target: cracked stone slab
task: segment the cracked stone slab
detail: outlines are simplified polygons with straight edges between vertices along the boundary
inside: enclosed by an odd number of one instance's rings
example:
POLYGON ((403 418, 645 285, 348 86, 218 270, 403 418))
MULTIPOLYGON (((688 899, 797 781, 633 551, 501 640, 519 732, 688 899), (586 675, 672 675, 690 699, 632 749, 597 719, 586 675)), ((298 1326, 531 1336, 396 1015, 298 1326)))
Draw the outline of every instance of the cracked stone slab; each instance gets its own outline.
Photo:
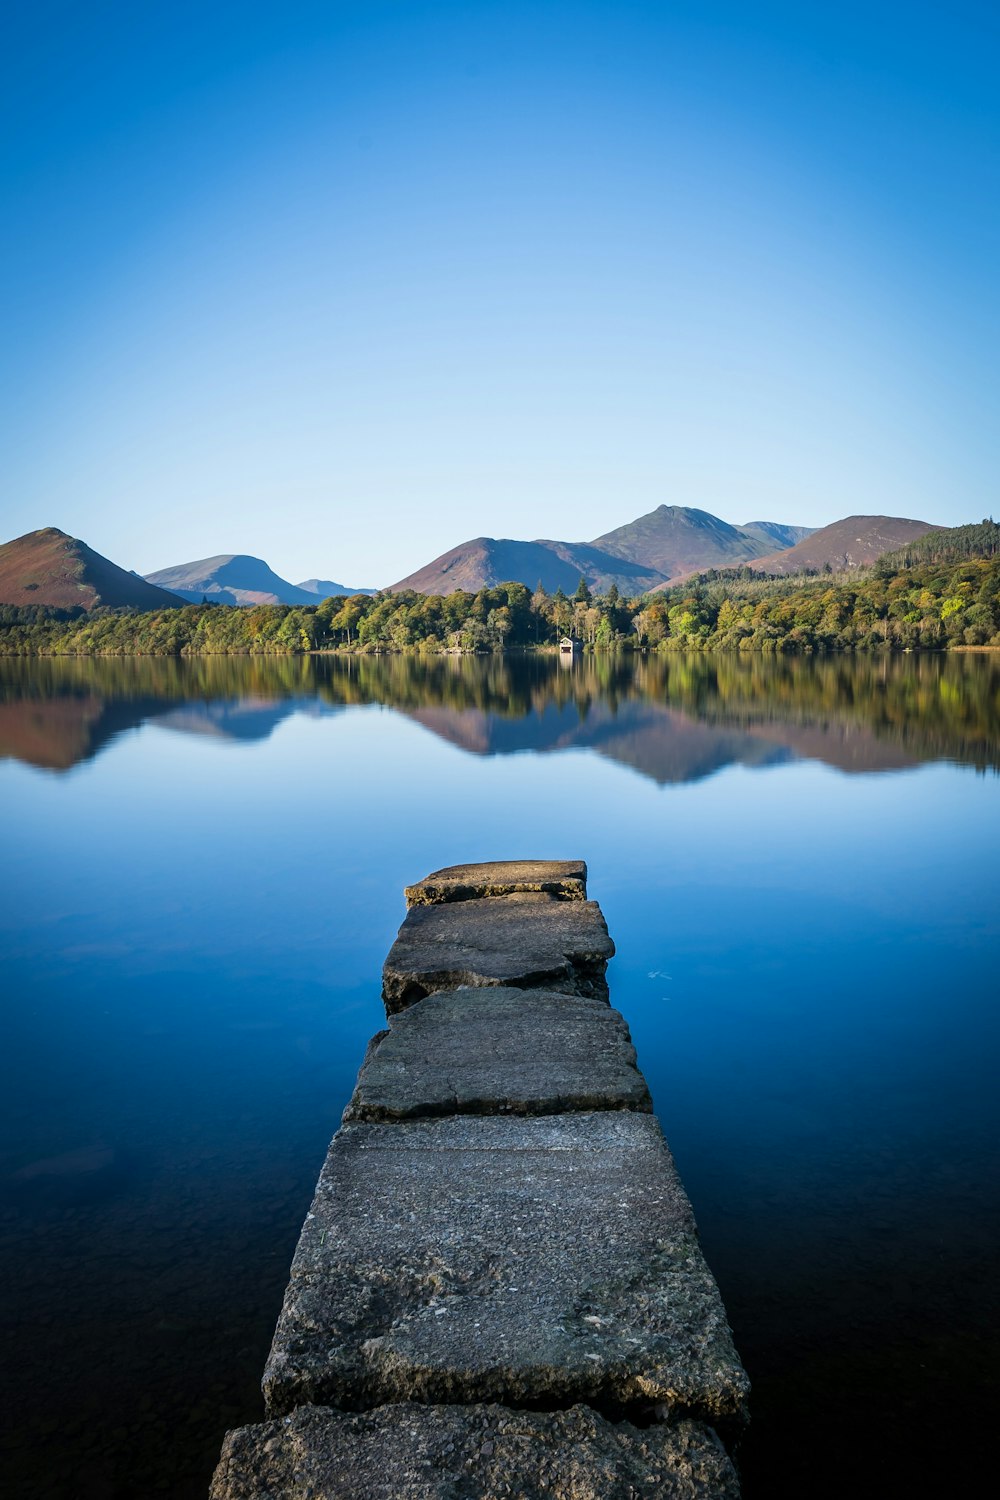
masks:
POLYGON ((465 988, 433 994, 391 1017, 389 1031, 380 1033, 369 1050, 343 1121, 391 1121, 456 1114, 550 1114, 574 1110, 652 1110, 648 1088, 637 1066, 636 1055, 625 1020, 604 1001, 556 992, 502 988, 465 988))
POLYGON ((584 861, 523 860, 519 861, 499 861, 451 866, 434 872, 404 890, 408 907, 501 896, 517 893, 544 893, 566 900, 586 900, 587 865, 584 861))
POLYGON ((435 991, 463 986, 540 986, 607 999, 606 965, 615 950, 599 906, 594 901, 566 901, 543 893, 517 893, 502 897, 411 907, 383 967, 383 998, 389 1015, 435 991))
POLYGON ((286 1419, 238 1429, 227 1434, 209 1500, 494 1500, 513 1495, 519 1500, 740 1500, 734 1468, 711 1428, 689 1421, 638 1429, 626 1423, 614 1425, 583 1405, 556 1412, 516 1411, 492 1404, 459 1407, 400 1404, 357 1415, 316 1407, 302 1407, 286 1419))
POLYGON ((320 1404, 358 1411, 398 1401, 560 1407, 583 1401, 608 1413, 687 1415, 711 1422, 743 1419, 748 1384, 732 1343, 721 1298, 699 1247, 691 1209, 655 1117, 626 1110, 522 1118, 460 1116, 399 1124, 350 1124, 332 1142, 298 1246, 263 1384, 268 1416, 282 1415, 302 1404, 320 1404))

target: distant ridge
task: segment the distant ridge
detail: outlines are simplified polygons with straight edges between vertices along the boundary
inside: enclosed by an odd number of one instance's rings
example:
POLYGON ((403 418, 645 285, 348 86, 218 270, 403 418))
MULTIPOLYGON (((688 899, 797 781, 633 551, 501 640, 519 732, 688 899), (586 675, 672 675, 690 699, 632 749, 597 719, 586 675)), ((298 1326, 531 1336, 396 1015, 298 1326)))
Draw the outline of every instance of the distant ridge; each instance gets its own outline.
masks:
POLYGON ((296 587, 300 590, 317 596, 321 599, 344 596, 348 597, 363 594, 371 595, 377 592, 375 588, 367 587, 354 588, 337 583, 331 580, 323 580, 314 578, 300 582, 296 587))
POLYGON ((136 608, 144 611, 180 607, 185 600, 120 567, 75 538, 54 527, 46 527, 0 545, 0 603, 21 606, 38 605, 64 609, 79 607, 89 610, 99 606, 136 608))
POLYGON ((944 529, 924 521, 880 515, 853 515, 822 528, 789 549, 760 557, 753 565, 755 570, 781 574, 791 574, 809 569, 819 571, 828 566, 835 572, 851 567, 865 565, 929 532, 944 529))
POLYGON ((759 538, 768 545, 775 544, 784 549, 790 548, 813 534, 818 528, 763 521, 743 523, 738 529, 759 538))
POLYGON ((239 606, 282 603, 287 604, 317 605, 317 594, 280 578, 263 560, 246 554, 224 554, 174 566, 145 575, 147 582, 169 589, 187 601, 200 603, 203 598, 211 602, 239 606))

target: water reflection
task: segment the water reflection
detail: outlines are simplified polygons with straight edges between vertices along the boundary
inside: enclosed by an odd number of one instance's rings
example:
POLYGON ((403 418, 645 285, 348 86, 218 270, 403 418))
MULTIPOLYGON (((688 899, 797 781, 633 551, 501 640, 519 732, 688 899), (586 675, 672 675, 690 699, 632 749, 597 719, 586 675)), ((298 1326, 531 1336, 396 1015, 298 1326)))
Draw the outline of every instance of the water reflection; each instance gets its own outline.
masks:
POLYGON ((695 781, 728 765, 765 766, 796 758, 815 759, 846 772, 892 771, 939 759, 996 770, 1000 765, 1000 661, 990 655, 811 659, 696 655, 644 658, 612 655, 576 659, 569 669, 556 658, 345 657, 43 660, 0 662, 0 755, 61 772, 98 755, 122 733, 149 723, 168 730, 250 742, 266 739, 292 713, 330 714, 352 705, 383 705, 405 715, 444 740, 476 756, 589 749, 662 784, 695 781))
POLYGON ((0 1038, 0 1319, 9 1347, 0 1492, 42 1500, 128 1500, 137 1494, 203 1500, 225 1428, 261 1417, 258 1385, 312 1186, 370 1036, 383 1023, 377 975, 402 913, 402 885, 430 869, 467 859, 533 853, 584 856, 617 945, 611 994, 627 1018, 754 1384, 753 1422, 741 1454, 747 1500, 905 1493, 911 1500, 977 1492, 973 1476, 996 1415, 996 1363, 986 1330, 997 1287, 1000 1024, 995 999, 1000 920, 995 894, 1000 784, 950 763, 998 767, 998 657, 800 660, 699 656, 640 660, 238 659, 0 662, 0 798, 9 869, 0 919, 5 1000, 0 1038), (841 774, 938 761, 896 776, 841 774))

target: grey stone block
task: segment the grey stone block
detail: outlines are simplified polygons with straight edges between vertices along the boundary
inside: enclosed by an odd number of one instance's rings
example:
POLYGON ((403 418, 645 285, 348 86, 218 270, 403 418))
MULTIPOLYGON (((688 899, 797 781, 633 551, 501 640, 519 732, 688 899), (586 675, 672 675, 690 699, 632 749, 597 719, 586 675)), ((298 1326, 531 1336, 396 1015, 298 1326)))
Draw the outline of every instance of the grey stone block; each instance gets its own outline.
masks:
POLYGON ((743 1418, 747 1381, 733 1346, 719 1292, 699 1248, 691 1211, 655 1117, 627 1110, 525 1118, 461 1116, 402 1124, 345 1126, 333 1140, 301 1238, 263 1383, 268 1415, 281 1415, 306 1402, 359 1410, 397 1401, 458 1404, 486 1401, 554 1408, 584 1401, 607 1413, 663 1412, 711 1421, 743 1418))
POLYGON ((734 1469, 711 1428, 689 1421, 639 1430, 628 1424, 613 1425, 585 1406, 550 1413, 511 1410, 495 1405, 448 1407, 401 1404, 358 1415, 312 1407, 300 1408, 289 1418, 227 1433, 209 1500, 500 1500, 501 1496, 527 1500, 740 1500, 734 1469))
POLYGON ((407 907, 530 892, 539 892, 570 900, 586 899, 587 865, 582 861, 523 860, 457 865, 434 872, 405 890, 407 907))
POLYGON ((604 1001, 547 991, 504 988, 463 988, 431 995, 391 1018, 390 1031, 381 1033, 366 1058, 343 1121, 383 1121, 457 1114, 549 1114, 573 1110, 652 1109, 648 1088, 636 1065, 636 1054, 624 1019, 604 1001))
POLYGON ((541 986, 607 999, 606 965, 615 950, 598 904, 587 901, 569 901, 539 893, 521 893, 411 908, 383 967, 383 998, 389 1015, 437 990, 468 986, 541 986))

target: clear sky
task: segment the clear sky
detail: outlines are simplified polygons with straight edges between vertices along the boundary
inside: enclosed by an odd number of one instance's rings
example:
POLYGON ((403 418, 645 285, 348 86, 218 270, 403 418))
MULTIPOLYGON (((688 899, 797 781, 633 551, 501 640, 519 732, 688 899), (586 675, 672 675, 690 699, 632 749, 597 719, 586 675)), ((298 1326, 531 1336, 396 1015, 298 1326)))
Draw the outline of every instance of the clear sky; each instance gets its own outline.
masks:
POLYGON ((819 525, 853 512, 886 512, 953 524, 997 512, 1000 358, 1000 8, 991 4, 684 3, 402 0, 36 3, 6 8, 0 52, 0 538, 54 523, 139 572, 221 552, 255 552, 292 581, 314 576, 382 586, 474 535, 589 539, 664 502, 704 507, 732 521, 772 519, 819 525))

